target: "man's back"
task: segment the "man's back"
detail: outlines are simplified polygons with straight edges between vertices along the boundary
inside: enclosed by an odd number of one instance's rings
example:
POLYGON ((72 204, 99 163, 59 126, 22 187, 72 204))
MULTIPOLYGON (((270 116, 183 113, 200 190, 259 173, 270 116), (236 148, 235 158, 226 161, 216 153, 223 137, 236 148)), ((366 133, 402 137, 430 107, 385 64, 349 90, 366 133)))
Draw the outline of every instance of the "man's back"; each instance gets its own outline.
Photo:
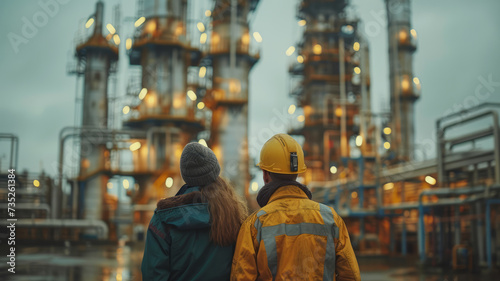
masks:
POLYGON ((358 265, 351 246, 348 234, 343 221, 332 208, 308 199, 305 193, 299 188, 295 186, 282 186, 271 197, 268 204, 248 218, 241 228, 233 260, 231 279, 236 280, 360 280, 358 265))

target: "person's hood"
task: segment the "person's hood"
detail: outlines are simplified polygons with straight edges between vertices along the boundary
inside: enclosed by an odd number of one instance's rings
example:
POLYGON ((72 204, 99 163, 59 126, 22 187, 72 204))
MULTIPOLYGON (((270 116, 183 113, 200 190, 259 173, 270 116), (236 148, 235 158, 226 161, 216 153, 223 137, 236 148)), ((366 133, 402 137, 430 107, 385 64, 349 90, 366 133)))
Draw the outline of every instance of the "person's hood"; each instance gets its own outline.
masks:
POLYGON ((182 230, 206 228, 210 226, 210 215, 207 203, 202 203, 201 197, 201 193, 198 188, 190 188, 187 192, 181 195, 163 199, 158 202, 157 207, 155 211, 155 215, 158 216, 161 221, 168 226, 177 228, 182 230))

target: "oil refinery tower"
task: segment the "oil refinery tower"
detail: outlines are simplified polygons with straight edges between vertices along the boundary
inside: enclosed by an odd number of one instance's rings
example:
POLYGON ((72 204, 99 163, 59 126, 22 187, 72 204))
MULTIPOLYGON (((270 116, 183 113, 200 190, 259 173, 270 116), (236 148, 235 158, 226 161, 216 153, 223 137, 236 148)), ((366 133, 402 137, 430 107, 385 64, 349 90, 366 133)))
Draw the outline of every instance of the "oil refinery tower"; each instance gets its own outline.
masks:
POLYGON ((230 180, 239 195, 246 194, 250 180, 249 171, 248 138, 248 112, 249 74, 253 66, 258 60, 260 56, 258 50, 251 48, 251 40, 248 15, 255 10, 258 4, 258 0, 247 1, 225 0, 216 0, 212 15, 212 23, 213 29, 211 35, 209 56, 212 62, 213 72, 212 88, 206 98, 207 103, 212 111, 211 134, 209 145, 214 151, 222 166, 222 176, 230 180))
POLYGON ((396 162, 409 161, 414 158, 415 136, 415 120, 414 103, 420 98, 420 81, 413 73, 413 55, 416 50, 416 45, 417 33, 411 26, 411 9, 410 0, 386 0, 388 26, 390 86, 390 94, 391 116, 390 126, 392 129, 391 150, 395 152, 396 162))
POLYGON ((342 162, 350 157, 351 153, 350 149, 355 142, 363 154, 371 152, 371 138, 368 138, 368 126, 370 119, 370 95, 369 90, 370 80, 368 62, 368 48, 357 30, 358 20, 348 18, 345 9, 348 4, 347 0, 304 0, 299 5, 298 11, 299 25, 304 26, 303 38, 298 45, 299 55, 296 62, 290 67, 289 71, 295 86, 291 93, 297 99, 299 106, 303 107, 305 120, 303 128, 291 133, 304 135, 305 139, 304 147, 308 169, 305 176, 307 182, 314 181, 326 181, 331 180, 342 162))
POLYGON ((110 152, 106 147, 106 143, 103 139, 103 135, 96 131, 96 129, 105 132, 108 128, 108 82, 110 74, 115 72, 118 58, 118 48, 110 43, 102 34, 103 24, 103 1, 97 1, 94 18, 94 30, 92 35, 84 42, 76 47, 76 55, 78 63, 75 73, 84 77, 82 120, 81 125, 83 130, 88 129, 95 132, 82 132, 80 142, 80 167, 78 179, 80 196, 83 203, 83 218, 91 220, 102 220, 105 211, 104 202, 106 187, 109 177, 104 171, 109 168, 109 160, 110 152))
POLYGON ((201 53, 199 49, 192 47, 187 35, 188 2, 184 0, 161 1, 157 0, 146 0, 138 3, 143 5, 144 17, 140 17, 143 22, 136 31, 130 51, 130 65, 141 65, 142 73, 140 90, 133 93, 136 100, 136 105, 132 106, 130 116, 124 123, 124 127, 147 131, 147 139, 140 142, 133 149, 134 171, 149 171, 153 177, 139 183, 143 197, 140 201, 144 204, 165 196, 165 186, 172 190, 172 196, 182 184, 179 169, 179 162, 183 147, 191 141, 196 141, 198 132, 204 130, 204 123, 201 117, 196 114, 196 91, 189 92, 187 82, 188 67, 197 66, 201 57, 201 53))

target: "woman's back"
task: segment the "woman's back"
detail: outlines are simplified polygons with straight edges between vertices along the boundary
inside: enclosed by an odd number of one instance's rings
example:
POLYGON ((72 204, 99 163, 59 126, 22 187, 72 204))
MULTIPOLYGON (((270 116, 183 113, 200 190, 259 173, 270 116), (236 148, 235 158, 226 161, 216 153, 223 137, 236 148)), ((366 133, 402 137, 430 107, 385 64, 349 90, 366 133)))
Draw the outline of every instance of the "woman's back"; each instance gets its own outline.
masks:
POLYGON ((164 199, 158 202, 158 207, 150 223, 143 262, 143 280, 229 280, 232 258, 234 250, 234 244, 226 247, 215 245, 210 239, 210 214, 207 203, 202 203, 199 188, 191 186, 184 195, 164 199))
POLYGON ((180 161, 181 175, 186 183, 176 196, 160 200, 158 204, 148 229, 142 268, 143 281, 156 280, 229 280, 234 249, 239 229, 247 213, 246 205, 227 182, 220 177, 220 167, 216 156, 209 148, 197 143, 190 143, 184 148, 180 161))

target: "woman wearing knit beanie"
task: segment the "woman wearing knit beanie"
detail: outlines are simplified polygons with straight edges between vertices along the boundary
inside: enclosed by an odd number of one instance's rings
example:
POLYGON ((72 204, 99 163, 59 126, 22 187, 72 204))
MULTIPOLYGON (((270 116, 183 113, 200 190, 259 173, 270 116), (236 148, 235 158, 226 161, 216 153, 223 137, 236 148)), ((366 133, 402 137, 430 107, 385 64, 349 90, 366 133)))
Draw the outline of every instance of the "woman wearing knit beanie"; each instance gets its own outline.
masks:
POLYGON ((149 225, 142 265, 142 280, 229 280, 234 249, 240 225, 247 216, 247 208, 244 202, 227 182, 219 176, 220 168, 217 158, 211 149, 200 144, 194 142, 186 145, 181 155, 180 164, 181 175, 186 183, 174 197, 163 199, 158 202, 157 207, 149 225))

